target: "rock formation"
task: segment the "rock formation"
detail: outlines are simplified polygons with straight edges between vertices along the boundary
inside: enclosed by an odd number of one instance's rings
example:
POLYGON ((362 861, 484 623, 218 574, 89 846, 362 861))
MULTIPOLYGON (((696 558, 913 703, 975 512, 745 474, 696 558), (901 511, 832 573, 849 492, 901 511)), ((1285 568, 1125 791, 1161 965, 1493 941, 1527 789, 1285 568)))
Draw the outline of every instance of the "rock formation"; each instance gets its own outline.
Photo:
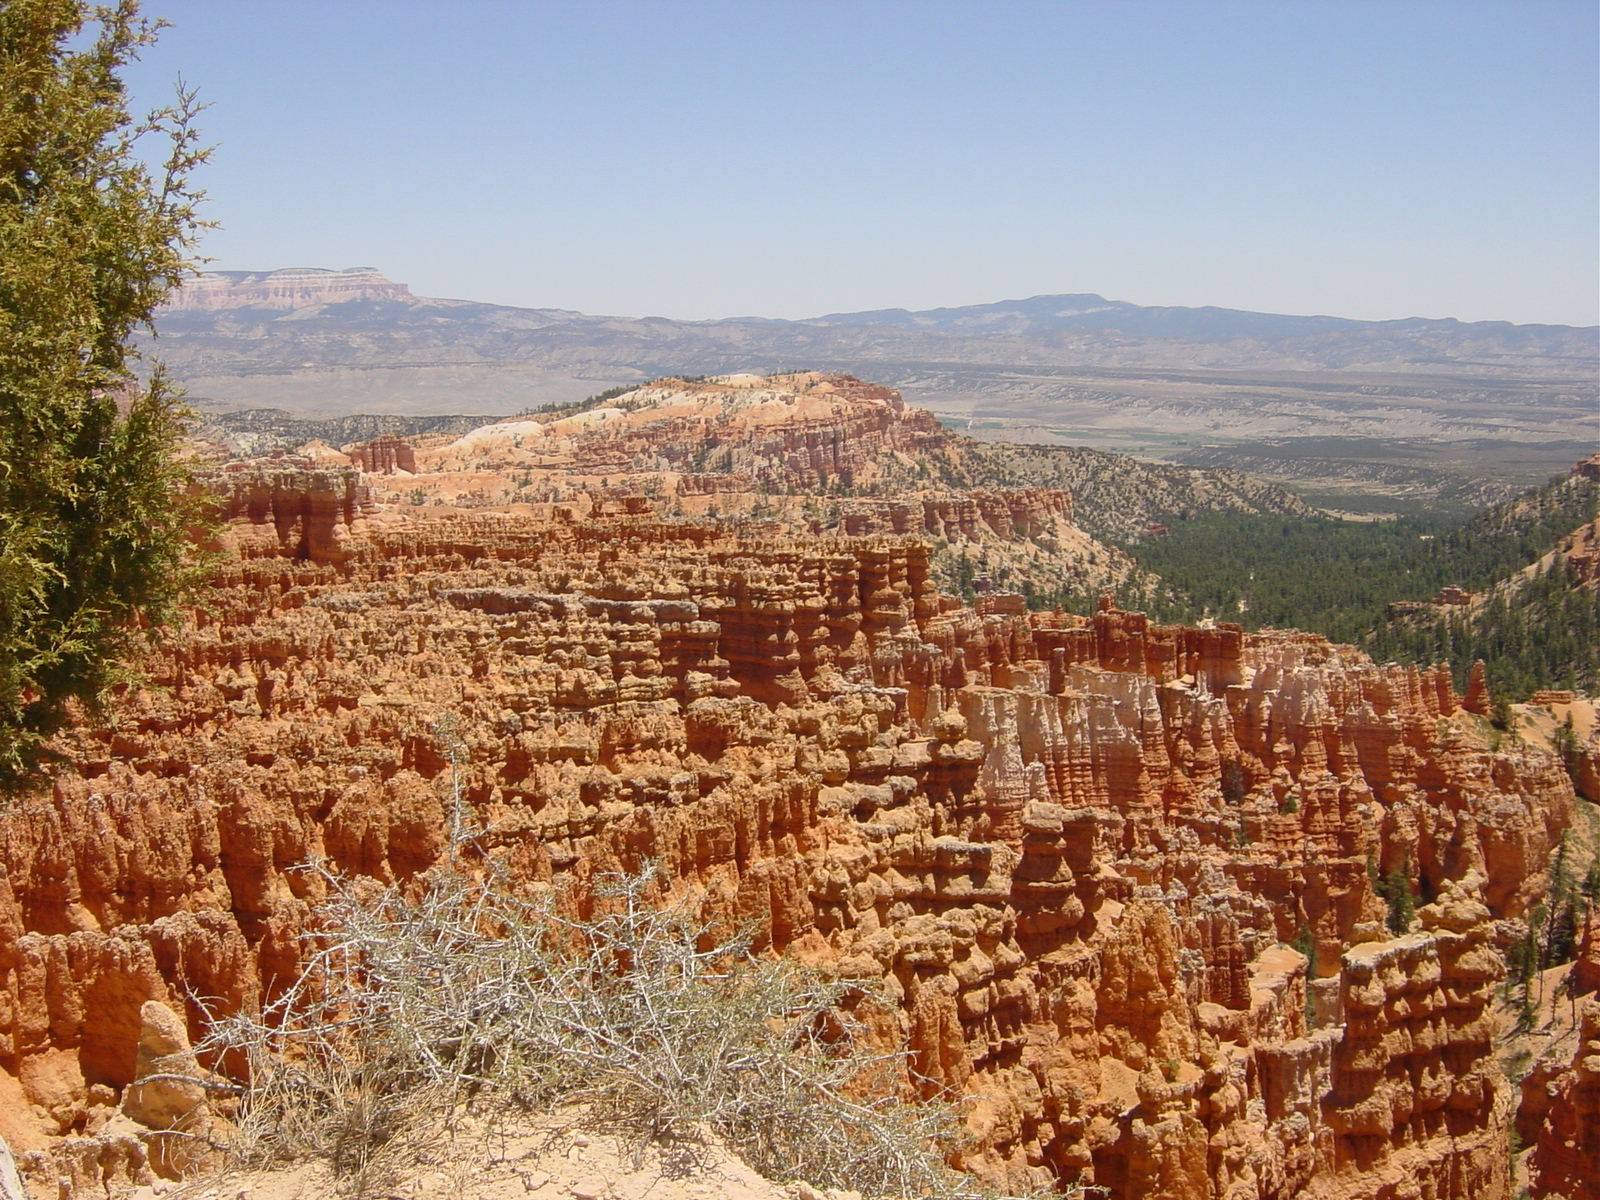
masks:
POLYGON ((242 519, 257 525, 273 525, 279 549, 297 560, 336 561, 342 556, 341 544, 360 507, 371 500, 357 470, 330 470, 293 462, 268 461, 230 464, 213 483, 221 497, 221 514, 224 520, 242 519))
POLYGON ((135 1066, 135 1082, 124 1091, 121 1110, 135 1122, 155 1130, 183 1128, 193 1123, 204 1114, 206 1094, 200 1083, 201 1069, 195 1059, 183 1020, 164 1004, 151 999, 140 1008, 141 1027, 135 1066))
POLYGON ((458 436, 420 438, 404 452, 372 445, 352 448, 353 461, 370 472, 401 468, 404 478, 375 477, 376 494, 391 500, 468 507, 500 507, 517 502, 574 505, 580 512, 653 511, 665 516, 716 516, 772 522, 793 533, 924 535, 933 542, 932 570, 948 590, 1029 589, 1036 595, 1083 594, 1132 585, 1133 594, 1149 586, 1127 554, 1092 537, 1076 524, 1071 492, 1062 487, 1026 485, 1012 468, 989 462, 999 450, 950 433, 927 412, 907 406, 898 392, 844 375, 810 372, 769 377, 738 375, 693 380, 665 379, 592 404, 485 424, 458 436), (1016 486, 994 487, 993 478, 1018 479, 1016 486))
POLYGON ((1542 1062, 1524 1079, 1517 1125, 1522 1138, 1533 1146, 1528 1164, 1534 1194, 1554 1200, 1593 1200, 1600 1195, 1600 998, 1591 997, 1583 1003, 1574 1049, 1568 1063, 1542 1062))
MULTIPOLYGON (((749 923, 760 944, 882 989, 897 1015, 879 1034, 909 1047, 908 1091, 950 1088, 969 1101, 969 1165, 997 1182, 1081 1182, 1114 1197, 1506 1197, 1510 1097, 1493 1064, 1484 1010, 1500 970, 1494 921, 1524 912, 1574 800, 1556 757, 1529 744, 1483 745, 1444 671, 1385 666, 1315 636, 1159 625, 1108 602, 1093 616, 1027 611, 1020 597, 990 593, 968 608, 936 588, 927 523, 968 521, 966 505, 879 509, 858 534, 662 514, 651 502, 374 508, 354 470, 244 466, 218 476, 229 524, 214 594, 104 721, 61 738, 66 763, 48 788, 0 813, 0 1134, 21 1150, 77 1146, 118 1099, 133 1112, 163 1012, 198 1036, 211 1012, 254 1008, 292 981, 319 884, 295 866, 316 855, 341 871, 404 882, 446 849, 452 763, 440 722, 457 729, 456 782, 483 830, 479 845, 521 881, 571 881, 656 860, 670 889, 715 917, 749 923), (1405 872, 1424 900, 1415 931, 1385 939, 1375 874, 1405 872)), ((781 437, 758 428, 731 444, 741 471, 777 458, 820 476, 866 470, 851 436, 781 437)), ((1063 517, 1064 498, 972 499, 971 518, 992 529, 1063 517)), ((925 434, 885 401, 879 452, 925 434)))
POLYGON ((171 312, 211 312, 235 309, 287 309, 360 300, 410 301, 412 297, 407 285, 389 280, 372 267, 357 267, 338 270, 315 268, 288 268, 265 272, 205 272, 188 281, 166 307, 171 312))
POLYGON ((418 451, 424 470, 438 471, 518 468, 546 476, 546 483, 559 484, 617 475, 659 475, 671 482, 684 475, 732 475, 748 481, 756 491, 803 491, 864 485, 886 476, 892 457, 946 444, 951 438, 929 411, 907 407, 897 391, 844 376, 812 372, 770 377, 736 375, 704 380, 662 380, 570 414, 539 414, 490 424, 418 451))
POLYGON ((1577 954, 1573 967, 1571 990, 1576 997, 1600 992, 1600 911, 1591 910, 1587 914, 1579 933, 1577 954))
POLYGON ((348 452, 352 465, 365 472, 375 474, 394 474, 397 470, 413 473, 417 470, 414 448, 406 442, 393 436, 381 436, 365 443, 354 446, 348 452))

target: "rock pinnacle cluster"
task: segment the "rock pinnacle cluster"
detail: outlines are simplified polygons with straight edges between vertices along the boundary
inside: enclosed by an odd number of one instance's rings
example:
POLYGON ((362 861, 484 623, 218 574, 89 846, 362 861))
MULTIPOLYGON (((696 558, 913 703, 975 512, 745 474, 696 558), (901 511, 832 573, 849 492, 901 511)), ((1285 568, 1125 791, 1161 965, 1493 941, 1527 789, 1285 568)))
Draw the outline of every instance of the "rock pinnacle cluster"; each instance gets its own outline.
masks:
POLYGON ((106 715, 69 732, 51 784, 0 812, 0 1132, 20 1155, 90 1191, 159 1172, 145 1122, 171 1098, 138 1083, 155 1037, 200 1039, 210 1015, 258 1008, 294 980, 320 887, 301 863, 403 884, 436 863, 447 847, 452 784, 484 831, 480 845, 514 880, 586 885, 653 860, 669 895, 753 930, 758 951, 799 957, 890 998, 878 1036, 908 1050, 905 1093, 960 1097, 972 1137, 958 1164, 1004 1186, 1083 1185, 1087 1196, 1190 1199, 1509 1199, 1512 1125, 1536 1140, 1551 1194, 1593 1195, 1597 1016, 1591 1001, 1573 1063, 1522 1100, 1496 1064, 1491 1010, 1509 927, 1526 918, 1576 797, 1558 758, 1530 744, 1490 745, 1446 670, 1385 665, 1314 635, 1159 625, 1107 598, 1090 614, 1035 610, 999 587, 966 604, 939 587, 935 543, 986 542, 1072 570, 1083 536, 1065 493, 940 485, 821 512, 832 479, 857 480, 941 437, 937 424, 885 390, 825 376, 783 388, 742 378, 674 386, 553 421, 513 421, 427 444, 311 449, 302 458, 230 463, 215 474, 223 552, 210 599, 106 715), (1377 882, 1401 876, 1415 892, 1415 921, 1395 932, 1377 882), (769 509, 713 503, 731 495, 771 495, 769 509))

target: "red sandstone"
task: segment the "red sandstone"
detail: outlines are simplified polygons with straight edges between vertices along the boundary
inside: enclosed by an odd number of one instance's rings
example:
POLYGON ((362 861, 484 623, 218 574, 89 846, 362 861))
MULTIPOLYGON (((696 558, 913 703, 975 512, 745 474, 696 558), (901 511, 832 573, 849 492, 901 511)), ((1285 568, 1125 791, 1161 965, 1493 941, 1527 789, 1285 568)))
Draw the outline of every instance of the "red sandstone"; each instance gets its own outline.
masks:
MULTIPOLYGON (((647 501, 523 511, 374 510, 355 471, 236 470, 224 476, 228 555, 212 601, 105 723, 62 739, 70 766, 0 818, 0 1131, 24 1150, 90 1130, 135 1080, 146 1003, 167 1004, 199 1035, 203 997, 220 1012, 254 1007, 293 979, 317 884, 292 868, 312 856, 381 880, 408 880, 443 852, 449 766, 434 726, 449 717, 463 733, 463 792, 489 831, 485 847, 520 880, 573 880, 658 859, 670 887, 714 914, 751 922, 761 944, 884 987, 923 1088, 951 1087, 971 1101, 968 1164, 998 1182, 1079 1182, 1126 1197, 1506 1197, 1511 1097, 1492 1058, 1486 1010, 1501 970, 1493 922, 1525 912, 1574 797, 1555 756, 1523 743, 1489 750, 1460 715, 1487 707, 1480 671, 1462 702, 1444 669, 1385 667, 1315 636, 1164 626, 1109 605, 1091 618, 1034 612, 998 593, 969 609, 939 593, 930 578, 929 528, 1024 526, 1071 503, 1058 492, 859 508, 861 532, 806 536, 656 515, 647 501), (1414 933, 1384 939, 1369 870, 1408 869, 1429 896, 1414 933), (1304 930, 1312 962, 1287 947, 1304 930)), ((859 447, 921 435, 890 422, 843 433, 763 427, 746 441, 751 469, 774 459, 819 479, 860 471, 859 447)), ((1593 1076, 1579 1063, 1539 1117, 1561 1131, 1594 1113, 1593 1076)), ((1546 1179, 1574 1174, 1559 1132, 1546 1179)), ((91 1183, 113 1167, 81 1156, 70 1172, 91 1183)), ((138 1174, 137 1138, 114 1168, 138 1174)))

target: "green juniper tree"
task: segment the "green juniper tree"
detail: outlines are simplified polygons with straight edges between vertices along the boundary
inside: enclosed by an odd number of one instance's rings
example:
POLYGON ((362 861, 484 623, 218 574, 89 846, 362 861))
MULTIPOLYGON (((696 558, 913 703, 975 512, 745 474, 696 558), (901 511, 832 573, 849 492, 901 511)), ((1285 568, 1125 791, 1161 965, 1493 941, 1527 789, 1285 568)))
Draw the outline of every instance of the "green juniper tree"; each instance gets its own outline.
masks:
POLYGON ((1560 758, 1569 775, 1575 782, 1578 777, 1582 747, 1576 734, 1572 713, 1569 709, 1564 721, 1553 732, 1551 740, 1552 748, 1560 758))
POLYGON ((1382 876, 1377 890, 1388 906, 1387 926, 1392 933, 1403 934, 1409 931, 1415 915, 1416 899, 1412 881, 1406 869, 1396 868, 1382 876))
POLYGON ((92 8, 85 0, 5 0, 0 5, 0 786, 14 787, 40 763, 45 739, 62 723, 71 700, 94 704, 122 677, 142 644, 174 619, 198 577, 188 536, 199 515, 180 445, 189 414, 158 366, 140 383, 130 340, 191 268, 194 240, 201 228, 192 174, 209 155, 195 128, 196 94, 180 85, 175 104, 141 119, 130 114, 122 72, 158 34, 161 24, 141 18, 136 0, 92 8), (141 153, 152 141, 161 148, 153 167, 141 153))
POLYGON ((1597 856, 1590 866, 1579 889, 1581 894, 1587 902, 1586 907, 1591 906, 1600 901, 1600 856, 1597 856))
POLYGON ((1528 1032, 1534 1027, 1537 1008, 1534 992, 1535 981, 1539 976, 1539 953, 1537 931, 1546 918, 1546 908, 1540 903, 1530 913, 1521 942, 1521 949, 1518 959, 1520 998, 1517 1027, 1520 1032, 1528 1032))

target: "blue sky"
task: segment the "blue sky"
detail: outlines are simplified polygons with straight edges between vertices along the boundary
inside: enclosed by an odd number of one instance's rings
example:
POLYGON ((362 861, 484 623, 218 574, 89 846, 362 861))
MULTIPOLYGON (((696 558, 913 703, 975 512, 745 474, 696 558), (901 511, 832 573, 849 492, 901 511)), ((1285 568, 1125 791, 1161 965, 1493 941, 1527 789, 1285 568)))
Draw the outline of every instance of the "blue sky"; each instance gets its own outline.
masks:
POLYGON ((1049 292, 1092 291, 1145 304, 1202 304, 1383 319, 1411 315, 1590 324, 1600 321, 1600 37, 1595 0, 1506 3, 905 3, 560 3, 146 0, 147 10, 176 24, 131 76, 139 99, 157 103, 180 72, 213 103, 205 128, 220 147, 205 176, 220 229, 206 241, 216 268, 374 265, 424 294, 622 314, 799 316, 872 307, 957 305, 1049 292))

